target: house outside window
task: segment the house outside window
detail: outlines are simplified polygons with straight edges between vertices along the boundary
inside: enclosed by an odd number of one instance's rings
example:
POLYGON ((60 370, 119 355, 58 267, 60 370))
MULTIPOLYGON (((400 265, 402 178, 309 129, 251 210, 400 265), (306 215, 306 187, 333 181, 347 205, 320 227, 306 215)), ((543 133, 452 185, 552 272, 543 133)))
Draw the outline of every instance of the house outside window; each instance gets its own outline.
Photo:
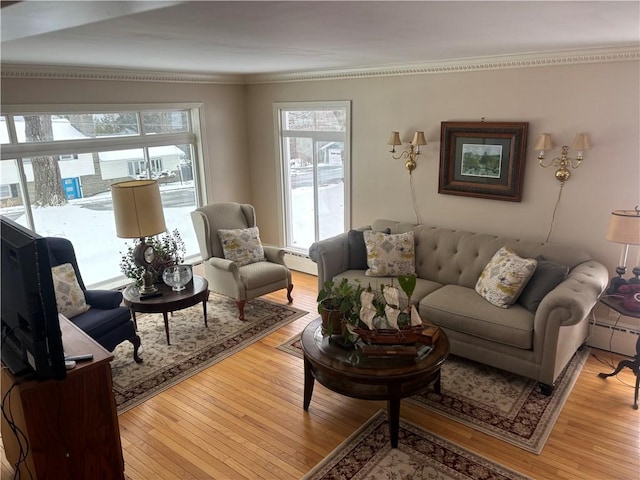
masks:
POLYGON ((131 106, 92 107, 68 107, 4 106, 0 122, 0 142, 2 146, 0 166, 0 213, 44 236, 64 237, 72 241, 85 283, 93 287, 110 286, 125 283, 119 264, 122 254, 134 241, 116 237, 110 186, 114 183, 134 179, 151 178, 159 182, 167 229, 179 231, 187 247, 186 257, 198 256, 199 251, 189 213, 202 203, 200 199, 205 197, 200 173, 202 166, 200 141, 202 133, 192 126, 201 124, 195 120, 200 114, 201 104, 172 106, 145 106, 141 110, 131 106))
POLYGON ((278 149, 285 245, 288 250, 306 255, 312 243, 346 231, 350 224, 350 101, 330 102, 278 103, 274 105, 279 142, 278 149))

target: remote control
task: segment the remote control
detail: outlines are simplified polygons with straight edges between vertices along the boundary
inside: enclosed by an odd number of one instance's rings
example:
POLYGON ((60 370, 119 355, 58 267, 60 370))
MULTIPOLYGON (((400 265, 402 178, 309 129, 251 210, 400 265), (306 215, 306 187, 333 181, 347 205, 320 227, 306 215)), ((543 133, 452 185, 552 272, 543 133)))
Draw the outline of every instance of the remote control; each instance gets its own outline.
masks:
POLYGON ((82 361, 93 360, 93 354, 89 353, 90 354, 85 354, 75 355, 65 356, 65 360, 78 361, 82 361))

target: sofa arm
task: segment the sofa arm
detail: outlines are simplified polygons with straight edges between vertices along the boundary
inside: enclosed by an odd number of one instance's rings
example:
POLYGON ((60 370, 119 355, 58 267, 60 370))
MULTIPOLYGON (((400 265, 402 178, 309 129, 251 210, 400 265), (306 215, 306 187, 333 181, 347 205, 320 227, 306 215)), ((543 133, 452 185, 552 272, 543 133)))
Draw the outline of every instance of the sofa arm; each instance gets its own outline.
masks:
POLYGON ((86 303, 94 308, 104 310, 109 310, 117 308, 122 304, 123 297, 121 292, 113 290, 85 290, 84 293, 86 303))
POLYGON ((216 257, 212 257, 208 259, 207 258, 206 262, 213 267, 222 270, 231 272, 237 275, 238 273, 238 267, 236 263, 232 261, 222 258, 216 257))
POLYGON ((535 329, 538 330, 538 325, 550 318, 559 319, 559 326, 567 326, 574 325, 587 317, 606 287, 608 280, 608 272, 602 264, 594 261, 588 261, 574 267, 565 280, 544 297, 535 315, 535 329))
POLYGON ((284 259, 285 254, 285 250, 279 247, 273 246, 263 245, 264 254, 267 261, 285 266, 286 266, 284 259))
POLYGON ((313 243, 309 249, 309 258, 317 264, 318 272, 318 288, 321 289, 325 282, 331 279, 336 275, 346 271, 348 266, 348 233, 344 233, 313 243))

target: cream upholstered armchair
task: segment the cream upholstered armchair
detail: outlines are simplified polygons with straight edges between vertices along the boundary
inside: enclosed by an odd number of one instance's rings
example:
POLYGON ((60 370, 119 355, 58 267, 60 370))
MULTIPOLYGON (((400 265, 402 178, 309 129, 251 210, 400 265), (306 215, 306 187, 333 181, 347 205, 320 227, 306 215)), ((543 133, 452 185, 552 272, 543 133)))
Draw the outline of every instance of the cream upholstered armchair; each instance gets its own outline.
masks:
POLYGON ((255 211, 252 205, 235 203, 214 203, 196 209, 191 215, 205 269, 205 276, 209 284, 209 289, 235 299, 238 307, 240 320, 244 320, 244 309, 246 301, 280 289, 287 288, 287 301, 292 302, 291 291, 293 287, 290 271, 284 262, 284 250, 277 247, 261 245, 256 226, 255 211), (220 233, 225 240, 221 242, 220 233))

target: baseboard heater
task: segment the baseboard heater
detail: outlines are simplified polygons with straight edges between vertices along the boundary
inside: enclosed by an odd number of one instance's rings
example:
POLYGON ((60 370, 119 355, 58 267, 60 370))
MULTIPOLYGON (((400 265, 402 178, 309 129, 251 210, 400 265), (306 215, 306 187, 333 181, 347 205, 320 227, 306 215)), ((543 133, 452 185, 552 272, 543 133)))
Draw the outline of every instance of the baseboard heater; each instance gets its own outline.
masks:
POLYGON ((640 329, 630 326, 622 324, 614 325, 597 320, 590 323, 590 333, 588 341, 588 345, 596 348, 621 354, 626 356, 633 357, 636 353, 636 343, 640 334, 640 329))
POLYGON ((285 262, 288 267, 293 270, 313 275, 317 275, 317 266, 307 255, 291 251, 287 251, 285 255, 285 262))

